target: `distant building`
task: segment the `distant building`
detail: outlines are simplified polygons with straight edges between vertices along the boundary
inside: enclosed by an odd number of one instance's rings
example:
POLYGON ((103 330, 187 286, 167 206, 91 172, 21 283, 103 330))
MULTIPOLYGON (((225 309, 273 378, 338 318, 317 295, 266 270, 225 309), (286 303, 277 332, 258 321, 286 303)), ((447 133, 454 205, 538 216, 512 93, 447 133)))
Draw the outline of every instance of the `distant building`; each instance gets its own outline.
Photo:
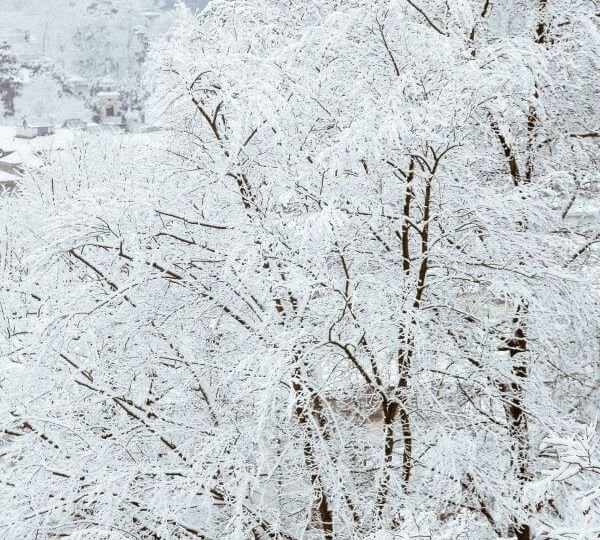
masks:
POLYGON ((100 122, 104 124, 116 125, 121 123, 120 98, 119 92, 109 91, 97 92, 97 97, 99 101, 99 110, 100 122))
POLYGON ((66 120, 65 120, 63 124, 63 127, 73 129, 79 129, 83 130, 87 129, 87 122, 81 119, 77 118, 71 118, 66 120))
POLYGON ((24 123, 16 128, 16 138, 22 138, 31 139, 40 136, 48 136, 54 134, 54 124, 47 122, 39 122, 30 124, 23 122, 24 123))
POLYGON ((90 91, 90 84, 88 80, 82 77, 73 76, 66 81, 69 87, 75 94, 82 95, 89 95, 90 91))
POLYGON ((144 11, 141 13, 148 21, 152 21, 160 17, 160 13, 155 11, 144 11))
POLYGON ((117 86, 115 80, 109 77, 106 77, 98 83, 96 88, 97 92, 114 92, 117 86))

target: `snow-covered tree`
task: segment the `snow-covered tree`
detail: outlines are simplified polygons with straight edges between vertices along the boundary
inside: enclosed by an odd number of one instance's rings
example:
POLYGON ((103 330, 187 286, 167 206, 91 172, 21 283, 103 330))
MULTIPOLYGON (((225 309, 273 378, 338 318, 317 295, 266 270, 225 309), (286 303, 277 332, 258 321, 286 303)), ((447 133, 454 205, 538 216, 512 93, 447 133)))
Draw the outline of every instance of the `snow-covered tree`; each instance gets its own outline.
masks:
POLYGON ((598 403, 598 222, 588 211, 597 206, 597 119, 593 69, 598 56, 597 15, 586 2, 470 2, 354 0, 214 1, 196 18, 180 5, 177 24, 152 52, 154 113, 169 130, 153 137, 80 139, 23 180, 19 197, 2 201, 7 238, 2 249, 3 391, 0 414, 4 436, 0 459, 7 472, 0 489, 5 508, 0 527, 10 539, 47 534, 98 537, 260 539, 448 538, 589 539, 597 536, 594 437, 592 426, 598 403))
POLYGON ((4 41, 0 43, 0 100, 3 114, 11 117, 14 113, 14 100, 18 94, 19 86, 18 74, 19 68, 15 55, 13 54, 10 45, 4 41))

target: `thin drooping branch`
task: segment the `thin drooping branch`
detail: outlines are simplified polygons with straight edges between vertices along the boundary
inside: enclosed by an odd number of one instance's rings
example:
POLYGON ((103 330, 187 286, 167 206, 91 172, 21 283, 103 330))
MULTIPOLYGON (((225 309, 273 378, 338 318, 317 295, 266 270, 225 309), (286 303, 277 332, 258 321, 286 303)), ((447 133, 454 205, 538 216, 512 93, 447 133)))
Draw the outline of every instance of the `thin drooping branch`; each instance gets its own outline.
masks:
MULTIPOLYGON (((380 35, 382 39, 383 44, 392 63, 396 76, 400 76, 400 70, 398 64, 394 55, 389 46, 385 33, 385 28, 384 24, 377 19, 377 23, 380 35)), ((365 164, 365 171, 368 172, 368 169, 365 164)))
POLYGON ((448 37, 448 34, 439 28, 424 11, 423 9, 418 6, 411 0, 406 0, 408 4, 416 10, 426 21, 435 31, 441 35, 448 37))
POLYGON ((590 138, 599 138, 600 136, 600 131, 588 131, 590 132, 574 133, 569 133, 569 137, 574 138, 583 138, 581 139, 590 138))
POLYGON ((73 249, 69 249, 69 254, 89 268, 104 281, 107 283, 112 291, 115 292, 119 290, 119 288, 116 284, 106 277, 104 273, 100 270, 93 264, 87 260, 73 249))
POLYGON ((565 264, 565 267, 573 263, 591 247, 596 244, 600 242, 600 233, 598 233, 593 236, 579 248, 577 250, 569 259, 565 264))
POLYGON ((573 192, 561 214, 561 219, 565 220, 578 196, 579 195, 580 183, 578 176, 573 172, 573 176, 575 187, 573 192))
POLYGON ((186 224, 197 225, 203 227, 220 230, 227 230, 231 228, 227 226, 220 225, 204 222, 193 220, 171 213, 163 211, 157 209, 155 210, 157 214, 179 220, 186 224))

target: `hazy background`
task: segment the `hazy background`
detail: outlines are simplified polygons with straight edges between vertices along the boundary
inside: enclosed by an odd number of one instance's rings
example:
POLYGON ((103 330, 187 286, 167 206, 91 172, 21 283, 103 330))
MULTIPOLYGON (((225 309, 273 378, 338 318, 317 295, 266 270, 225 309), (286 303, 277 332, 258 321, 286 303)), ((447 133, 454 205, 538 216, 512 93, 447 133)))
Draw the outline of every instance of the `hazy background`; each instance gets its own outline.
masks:
MULTIPOLYGON (((105 91, 118 92, 120 97, 119 112, 123 119, 143 121, 145 95, 141 83, 143 68, 150 42, 171 25, 173 0, 0 0, 0 124, 9 125, 21 124, 25 120, 29 122, 46 121, 55 124, 74 118, 87 122, 99 119, 98 93, 105 91)), ((202 9, 208 0, 187 0, 186 4, 194 9, 202 9)))

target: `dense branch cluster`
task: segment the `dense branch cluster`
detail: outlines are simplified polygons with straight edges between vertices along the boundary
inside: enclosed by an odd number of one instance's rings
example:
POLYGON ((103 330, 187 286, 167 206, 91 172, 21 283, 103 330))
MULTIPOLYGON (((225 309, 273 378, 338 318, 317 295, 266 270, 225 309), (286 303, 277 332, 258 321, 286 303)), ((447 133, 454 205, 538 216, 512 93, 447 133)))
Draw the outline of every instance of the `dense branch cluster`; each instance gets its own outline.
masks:
POLYGON ((598 51, 597 16, 586 2, 311 0, 215 1, 198 17, 180 7, 176 26, 156 46, 150 62, 155 111, 169 128, 158 135, 84 137, 25 178, 18 197, 2 199, 0 385, 1 537, 6 538, 272 539, 447 538, 589 540, 600 535, 600 464, 594 420, 598 405, 599 361, 597 140, 598 122, 594 71, 598 51))

